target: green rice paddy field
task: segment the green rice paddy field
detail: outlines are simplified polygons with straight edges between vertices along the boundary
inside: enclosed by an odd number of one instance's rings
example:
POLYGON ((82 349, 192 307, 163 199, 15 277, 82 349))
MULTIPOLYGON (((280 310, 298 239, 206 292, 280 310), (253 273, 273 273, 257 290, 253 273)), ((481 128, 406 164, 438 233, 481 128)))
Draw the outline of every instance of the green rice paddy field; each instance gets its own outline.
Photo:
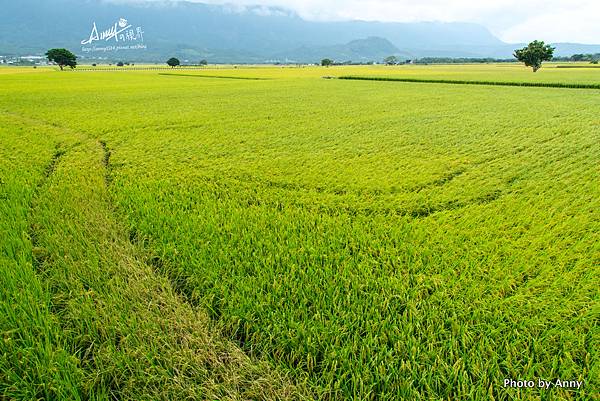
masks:
POLYGON ((535 74, 518 65, 473 66, 337 67, 330 68, 224 67, 202 71, 121 71, 58 72, 53 69, 0 68, 0 400, 598 400, 600 376, 600 89, 583 89, 336 80, 321 76, 379 76, 490 81, 600 84, 600 68, 560 69, 550 65, 535 74), (537 388, 538 379, 583 381, 581 388, 537 388), (535 388, 505 388, 504 379, 535 381, 535 388))

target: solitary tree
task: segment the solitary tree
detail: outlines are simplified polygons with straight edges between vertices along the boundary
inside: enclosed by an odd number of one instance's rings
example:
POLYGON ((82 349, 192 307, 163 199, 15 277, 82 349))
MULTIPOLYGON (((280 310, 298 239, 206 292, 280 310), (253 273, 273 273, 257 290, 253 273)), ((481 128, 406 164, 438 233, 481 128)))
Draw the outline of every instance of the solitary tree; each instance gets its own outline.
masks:
POLYGON ((204 66, 208 65, 208 64, 207 60, 201 60, 199 64, 200 66, 204 66))
POLYGON ((321 66, 329 67, 330 66, 334 63, 333 62, 331 59, 326 58, 321 61, 321 66))
POLYGON ((547 45, 542 41, 535 40, 523 49, 515 50, 514 57, 527 66, 532 68, 534 73, 535 72, 540 69, 543 61, 548 61, 552 59, 555 48, 549 45, 547 45))
POLYGON ((389 56, 384 59, 384 63, 387 65, 394 65, 398 64, 398 60, 396 56, 389 56))
POLYGON ((180 65, 180 60, 174 57, 172 57, 167 61, 167 65, 168 65, 172 68, 173 68, 180 65))
POLYGON ((55 63, 59 66, 62 71, 66 65, 73 69, 76 67, 77 63, 76 61, 77 57, 73 53, 66 49, 63 48, 57 49, 51 49, 46 52, 46 56, 49 61, 55 63))

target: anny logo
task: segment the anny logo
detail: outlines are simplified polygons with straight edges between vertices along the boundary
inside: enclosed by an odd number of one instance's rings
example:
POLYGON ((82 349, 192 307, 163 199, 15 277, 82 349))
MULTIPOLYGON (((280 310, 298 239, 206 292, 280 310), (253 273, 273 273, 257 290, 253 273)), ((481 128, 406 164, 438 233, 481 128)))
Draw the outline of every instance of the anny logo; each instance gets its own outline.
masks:
POLYGON ((96 22, 93 22, 93 26, 89 38, 82 40, 81 43, 83 52, 102 52, 124 50, 146 49, 147 47, 144 43, 144 29, 140 26, 133 27, 126 18, 121 18, 107 29, 100 31, 98 30, 96 22), (94 42, 100 42, 103 46, 96 46, 94 42))

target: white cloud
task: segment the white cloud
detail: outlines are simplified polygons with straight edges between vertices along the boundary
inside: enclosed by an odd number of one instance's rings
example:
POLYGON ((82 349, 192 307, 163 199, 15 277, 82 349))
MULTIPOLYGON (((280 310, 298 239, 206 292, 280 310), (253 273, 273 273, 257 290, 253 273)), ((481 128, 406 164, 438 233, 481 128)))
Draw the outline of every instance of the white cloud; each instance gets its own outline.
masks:
POLYGON ((511 42, 524 42, 536 39, 540 39, 551 42, 567 42, 600 43, 600 0, 373 0, 186 0, 216 4, 230 4, 238 6, 260 5, 285 7, 295 11, 304 18, 314 20, 351 20, 355 19, 404 22, 417 21, 475 22, 486 26, 503 40, 511 42))
POLYGON ((570 4, 561 6, 551 10, 540 10, 541 12, 528 18, 527 20, 509 27, 502 34, 502 38, 507 41, 527 40, 539 37, 544 39, 549 42, 573 42, 597 44, 600 43, 600 2, 575 1, 570 4))

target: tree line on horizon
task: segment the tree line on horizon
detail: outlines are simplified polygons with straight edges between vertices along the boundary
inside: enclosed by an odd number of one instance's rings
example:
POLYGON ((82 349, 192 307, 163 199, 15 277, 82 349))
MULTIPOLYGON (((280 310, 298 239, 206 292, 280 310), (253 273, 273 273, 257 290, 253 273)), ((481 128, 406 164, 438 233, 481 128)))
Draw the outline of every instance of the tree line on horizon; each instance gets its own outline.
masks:
MULTIPOLYGON (((514 58, 523 63, 528 67, 531 67, 534 73, 538 71, 541 67, 543 62, 552 60, 555 48, 543 41, 535 40, 522 49, 517 49, 513 54, 514 58)), ((409 64, 413 63, 418 64, 425 64, 448 61, 452 63, 469 62, 479 62, 484 63, 501 61, 502 62, 515 61, 513 60, 498 60, 491 58, 478 58, 474 59, 464 58, 427 58, 415 60, 408 60, 401 62, 397 57, 392 55, 387 57, 383 60, 383 64, 391 66, 392 65, 409 64)), ((343 63, 338 63, 328 58, 324 58, 320 63, 321 66, 328 67, 332 65, 337 65, 352 64, 351 62, 343 63)))
MULTIPOLYGON (((554 57, 554 52, 555 48, 550 45, 546 44, 542 41, 535 40, 522 49, 518 49, 513 53, 514 58, 532 68, 533 72, 538 71, 541 67, 543 62, 552 60, 559 61, 572 61, 577 62, 588 61, 596 65, 600 58, 600 54, 575 54, 569 57, 554 57)), ((392 55, 387 57, 383 60, 383 64, 389 65, 412 64, 461 63, 483 63, 506 62, 513 62, 515 59, 474 58, 425 57, 420 59, 400 61, 397 57, 392 55)), ((77 64, 77 56, 68 50, 63 48, 49 49, 45 54, 49 62, 52 62, 59 66, 62 71, 65 67, 76 68, 77 64)), ((324 58, 318 64, 322 66, 327 67, 334 65, 356 65, 375 64, 375 61, 367 62, 353 63, 352 61, 338 62, 328 58, 324 58)), ((166 64, 172 68, 182 66, 180 61, 177 57, 172 57, 167 60, 166 64)), ((205 60, 201 60, 198 65, 205 66, 209 63, 205 60)), ((116 66, 123 66, 124 62, 119 62, 116 66)))

